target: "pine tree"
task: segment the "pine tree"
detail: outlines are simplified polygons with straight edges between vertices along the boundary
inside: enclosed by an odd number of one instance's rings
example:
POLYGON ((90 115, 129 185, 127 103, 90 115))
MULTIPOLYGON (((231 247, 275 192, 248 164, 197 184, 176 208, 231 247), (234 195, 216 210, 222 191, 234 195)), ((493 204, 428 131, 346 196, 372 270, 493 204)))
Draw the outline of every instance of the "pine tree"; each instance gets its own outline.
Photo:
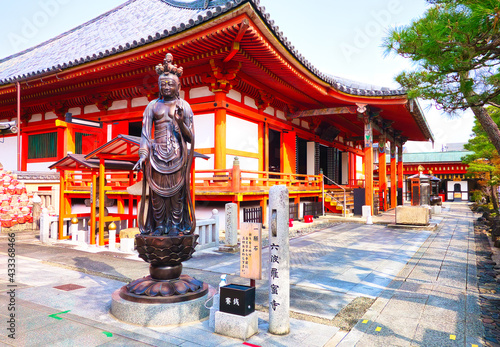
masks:
POLYGON ((484 107, 490 105, 498 108, 500 104, 500 4, 498 0, 428 0, 433 6, 419 19, 406 26, 393 29, 385 43, 387 53, 395 52, 416 62, 418 67, 413 71, 401 73, 396 79, 408 92, 408 96, 412 98, 419 97, 435 101, 439 107, 450 113, 471 108, 476 118, 482 126, 497 152, 500 153, 500 130, 484 107))

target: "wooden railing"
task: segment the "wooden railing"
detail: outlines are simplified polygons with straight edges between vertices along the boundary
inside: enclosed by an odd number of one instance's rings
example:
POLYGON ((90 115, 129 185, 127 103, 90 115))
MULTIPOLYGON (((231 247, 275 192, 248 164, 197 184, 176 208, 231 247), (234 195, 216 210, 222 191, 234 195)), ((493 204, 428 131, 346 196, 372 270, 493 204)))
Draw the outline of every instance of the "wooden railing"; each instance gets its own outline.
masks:
POLYGON ((286 185, 290 191, 320 191, 322 188, 322 175, 307 175, 261 171, 241 170, 236 166, 231 169, 217 170, 196 170, 195 175, 195 186, 197 192, 212 191, 236 193, 250 191, 268 191, 271 186, 278 185, 286 185))
MULTIPOLYGON (((98 213, 89 212, 76 214, 71 212, 72 199, 85 199, 85 204, 90 207, 89 199, 92 199, 91 192, 91 188, 92 180, 95 180, 94 190, 96 202, 99 200, 98 188, 100 175, 93 177, 92 172, 79 170, 71 171, 68 170, 64 172, 64 180, 62 190, 62 199, 64 200, 61 206, 59 215, 65 220, 75 217, 82 219, 88 219, 91 231, 90 244, 99 243, 102 247, 106 241, 104 237, 104 231, 99 239, 95 238, 97 231, 97 226, 100 221, 104 225, 114 222, 119 222, 126 221, 125 227, 133 227, 137 216, 133 206, 137 204, 140 197, 128 194, 126 188, 136 183, 139 177, 137 173, 128 171, 105 171, 104 174, 106 181, 104 189, 105 197, 104 206, 107 206, 108 199, 116 200, 116 204, 117 212, 113 213, 112 212, 100 219, 98 213), (94 220, 95 224, 91 221, 94 220)), ((63 223, 59 222, 59 238, 69 238, 69 235, 63 235, 63 223)))
MULTIPOLYGON (((128 171, 114 171, 110 172, 105 172, 106 180, 106 186, 105 190, 115 190, 117 191, 126 190, 127 187, 136 182, 138 178, 136 172, 132 173, 128 171)), ((66 190, 86 191, 90 191, 90 188, 92 180, 92 174, 89 172, 72 171, 70 172, 67 171, 65 175, 66 179, 66 190)), ((97 181, 98 184, 98 178, 97 181)))

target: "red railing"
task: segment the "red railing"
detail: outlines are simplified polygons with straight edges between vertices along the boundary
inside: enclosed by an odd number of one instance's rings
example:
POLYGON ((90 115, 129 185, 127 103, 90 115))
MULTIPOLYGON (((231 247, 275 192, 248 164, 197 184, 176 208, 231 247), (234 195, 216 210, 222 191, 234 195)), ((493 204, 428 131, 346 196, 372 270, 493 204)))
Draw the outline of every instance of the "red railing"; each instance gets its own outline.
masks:
POLYGON ((286 185, 290 191, 320 191, 322 188, 322 175, 307 175, 261 171, 241 170, 236 166, 231 169, 219 170, 196 170, 195 175, 195 187, 197 194, 206 191, 230 192, 235 193, 249 191, 267 191, 271 186, 278 185, 286 185))

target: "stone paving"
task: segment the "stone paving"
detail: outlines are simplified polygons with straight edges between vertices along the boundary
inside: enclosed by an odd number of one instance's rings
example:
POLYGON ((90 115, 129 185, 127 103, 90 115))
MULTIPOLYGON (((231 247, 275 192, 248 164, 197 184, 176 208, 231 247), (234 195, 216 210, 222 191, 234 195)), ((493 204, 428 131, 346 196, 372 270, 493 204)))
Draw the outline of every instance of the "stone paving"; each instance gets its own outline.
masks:
MULTIPOLYGON (((465 204, 451 204, 435 222, 440 224, 437 230, 394 229, 383 225, 337 224, 291 240, 291 310, 303 316, 291 319, 291 333, 285 336, 275 336, 267 332, 268 313, 259 311, 259 333, 246 342, 259 346, 481 346, 483 330, 478 299, 475 247, 472 223, 473 215, 465 204), (348 334, 331 324, 333 317, 357 298, 377 299, 348 334)), ((179 326, 157 327, 137 327, 117 321, 109 313, 111 293, 133 278, 146 274, 147 264, 137 259, 107 252, 100 254, 59 247, 42 246, 35 242, 31 244, 20 243, 16 246, 18 271, 16 297, 19 316, 18 341, 9 340, 5 329, 0 329, 0 343, 18 346, 24 345, 141 346, 240 346, 242 341, 214 334, 207 320, 179 326), (77 285, 69 290, 60 290, 59 285, 77 285)), ((216 286, 222 273, 229 274, 229 282, 248 284, 248 280, 239 278, 239 259, 237 254, 226 254, 203 250, 185 265, 185 272, 216 286)), ((267 307, 267 249, 263 253, 264 267, 263 280, 257 282, 257 304, 267 307)), ((0 277, 0 321, 7 320, 7 282, 0 277)), ((6 273, 6 254, 0 252, 0 273, 6 273)))
POLYGON ((340 346, 482 346, 483 327, 479 318, 480 310, 478 299, 475 245, 472 222, 473 215, 465 204, 453 204, 449 212, 445 213, 446 218, 437 231, 431 235, 407 265, 379 296, 375 302, 358 323, 340 343, 340 346))
POLYGON ((478 248, 477 253, 478 287, 480 295, 479 299, 481 308, 481 315, 485 330, 485 346, 500 346, 500 296, 497 294, 500 293, 500 266, 493 259, 496 253, 500 253, 499 250, 492 249, 488 236, 478 222, 475 231, 476 243, 478 248))

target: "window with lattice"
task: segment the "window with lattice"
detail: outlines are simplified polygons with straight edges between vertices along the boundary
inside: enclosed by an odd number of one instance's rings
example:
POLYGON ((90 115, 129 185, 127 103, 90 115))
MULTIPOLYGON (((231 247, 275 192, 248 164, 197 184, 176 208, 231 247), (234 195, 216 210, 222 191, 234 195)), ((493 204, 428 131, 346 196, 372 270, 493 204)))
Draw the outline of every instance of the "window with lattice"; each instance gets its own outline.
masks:
POLYGON ((52 158, 57 157, 57 132, 51 132, 49 133, 37 134, 28 136, 28 159, 52 158))
POLYGON ((88 153, 83 153, 83 148, 84 138, 87 137, 94 136, 93 134, 89 134, 77 132, 75 132, 75 154, 86 154, 88 153))

